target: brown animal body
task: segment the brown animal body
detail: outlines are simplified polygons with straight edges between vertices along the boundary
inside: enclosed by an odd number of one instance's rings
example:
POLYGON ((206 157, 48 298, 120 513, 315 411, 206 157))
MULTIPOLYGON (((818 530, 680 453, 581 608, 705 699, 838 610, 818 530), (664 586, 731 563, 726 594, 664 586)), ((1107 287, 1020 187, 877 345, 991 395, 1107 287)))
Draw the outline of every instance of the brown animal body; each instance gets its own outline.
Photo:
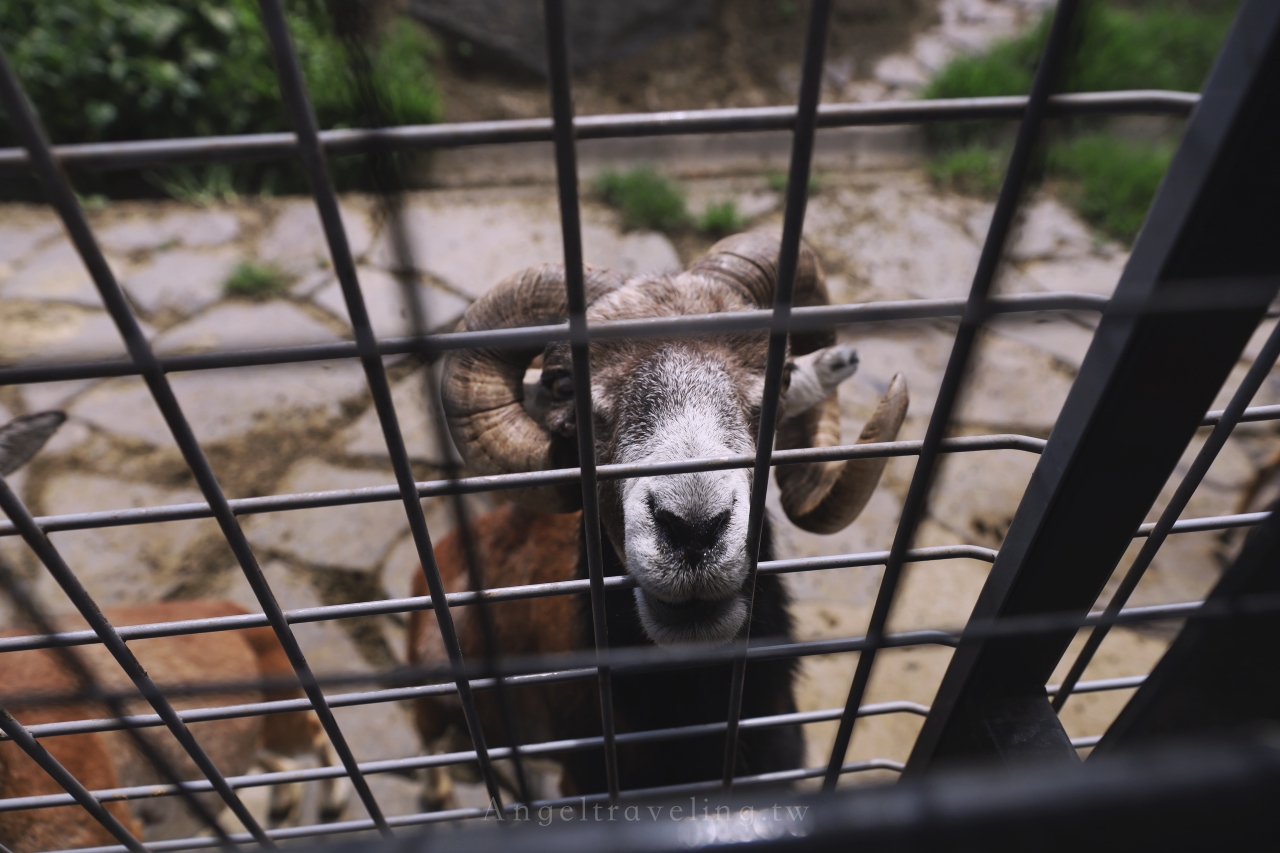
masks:
MULTIPOLYGON (((606 594, 610 647, 730 641, 749 633, 786 642, 793 634, 786 590, 777 576, 751 578, 746 538, 752 471, 736 469, 600 482, 604 574, 634 577, 636 588, 606 594)), ((590 344, 592 416, 598 463, 658 464, 694 458, 754 454, 758 437, 768 339, 764 332, 673 339, 595 339, 590 344)), ((453 437, 470 469, 484 475, 575 466, 578 417, 570 346, 556 341, 540 351, 460 350, 444 357, 442 399, 453 437), (541 357, 541 374, 524 376, 536 357, 541 357)), ((629 277, 605 270, 586 269, 587 321, 595 322, 754 310, 772 305, 779 243, 765 234, 745 234, 723 240, 688 270, 677 275, 629 277)), ((472 536, 486 587, 586 578, 578 484, 510 491, 514 504, 476 520, 472 536)), ((791 338, 776 441, 778 449, 824 447, 842 443, 836 387, 858 367, 855 350, 819 330, 791 338)), ((731 669, 726 665, 614 677, 617 730, 635 731, 726 720, 731 669)), ((849 525, 869 500, 884 467, 884 458, 792 465, 777 469, 780 502, 791 522, 812 532, 833 533, 849 525)), ((593 648, 591 611, 584 596, 493 604, 492 617, 501 654, 551 653, 593 648)), ((564 322, 567 311, 563 269, 548 265, 523 271, 498 285, 468 309, 461 328, 479 330, 564 322)), ((599 701, 594 680, 511 690, 520 741, 583 737, 600 731, 599 701)), ((723 765, 723 734, 619 750, 619 774, 624 789, 718 778, 723 765)), ((797 726, 742 731, 738 773, 763 773, 800 766, 804 745, 797 726)), ((742 704, 745 717, 794 712, 794 661, 771 661, 749 665, 742 704)), ((891 441, 897 436, 908 406, 905 380, 896 376, 858 441, 891 441)), ((564 793, 588 793, 606 789, 600 752, 576 751, 564 755, 564 793)), ((418 721, 429 744, 452 729, 465 733, 456 699, 428 698, 419 701, 418 721)), ((410 624, 409 659, 438 665, 447 662, 433 615, 420 612, 410 624)), ((795 285, 796 306, 828 303, 822 269, 812 252, 802 246, 795 285)), ((437 560, 448 592, 467 588, 467 571, 455 537, 441 541, 437 560)), ((486 651, 471 607, 454 609, 464 656, 474 659, 486 651)), ((503 742, 491 695, 478 696, 487 741, 503 742)), ((771 527, 766 518, 758 559, 772 559, 771 527)))
MULTIPOLYGON (((292 676, 292 668, 269 627, 131 641, 129 645, 148 674, 159 686, 213 684, 292 676)), ((312 712, 295 712, 189 724, 192 734, 226 776, 243 774, 262 748, 286 756, 314 748, 321 729, 312 712)), ((77 683, 52 649, 0 653, 0 693, 15 718, 25 725, 110 716, 104 707, 83 703, 53 706, 21 705, 23 697, 75 693, 77 683)), ((41 738, 41 744, 90 790, 166 782, 140 753, 126 732, 112 731, 41 738)), ((118 843, 79 805, 52 809, 0 812, 0 841, 16 853, 118 843)), ((106 808, 140 838, 163 825, 166 837, 182 837, 203 828, 177 796, 109 803, 106 808)), ((103 611, 114 626, 241 615, 246 611, 227 601, 197 600, 158 603, 103 611)), ((11 741, 0 742, 0 798, 64 792, 60 787, 11 741)), ((96 644, 73 648, 102 687, 115 691, 132 690, 132 684, 104 647, 96 644)), ((244 690, 233 693, 172 698, 178 710, 300 697, 298 688, 272 691, 244 690)), ((183 778, 203 778, 191 759, 163 726, 141 730, 183 778)), ((59 630, 81 630, 86 624, 77 616, 57 620, 59 630)), ((128 702, 129 713, 153 713, 141 699, 128 702)), ((214 814, 222 807, 216 794, 200 795, 214 814)))

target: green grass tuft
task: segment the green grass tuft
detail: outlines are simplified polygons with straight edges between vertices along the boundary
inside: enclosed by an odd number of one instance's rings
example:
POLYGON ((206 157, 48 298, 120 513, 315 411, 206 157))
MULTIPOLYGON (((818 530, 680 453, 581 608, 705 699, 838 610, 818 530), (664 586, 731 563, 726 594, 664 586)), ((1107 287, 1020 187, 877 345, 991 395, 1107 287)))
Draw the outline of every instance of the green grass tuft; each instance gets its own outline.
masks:
POLYGON ((929 174, 939 185, 963 193, 993 198, 998 191, 1003 178, 1006 157, 1004 152, 992 146, 976 144, 946 152, 932 160, 927 167, 929 174))
POLYGON ((1098 133, 1082 136, 1051 148, 1046 162, 1049 174, 1065 178, 1070 182, 1065 195, 1087 221, 1116 238, 1130 242, 1136 235, 1172 158, 1172 146, 1143 145, 1098 133))
POLYGON ((262 265, 251 262, 242 262, 232 272, 224 283, 223 292, 227 297, 263 300, 285 295, 288 289, 288 281, 286 275, 275 267, 262 265))
POLYGON ((731 199, 718 203, 709 205, 697 222, 697 228, 706 235, 717 239, 744 230, 746 222, 737 209, 735 202, 731 199))
MULTIPOLYGON (((1199 91, 1234 15, 1236 0, 1143 0, 1120 7, 1089 3, 1081 22, 1080 41, 1064 85, 1067 92, 1150 88, 1199 91)), ((1050 143, 1044 161, 1044 175, 1062 180, 1063 195, 1087 220, 1114 237, 1130 241, 1136 234, 1171 158, 1172 143, 1136 143, 1100 131, 1098 120, 1062 121, 1063 139, 1050 143)), ((925 98, 954 98, 1025 94, 1029 89, 1049 27, 1048 16, 1022 37, 997 43, 983 53, 954 59, 934 77, 922 94, 925 98)), ((1008 125, 992 122, 935 124, 928 131, 936 152, 928 171, 937 183, 964 192, 992 197, 998 191, 1009 145, 998 133, 1008 125)))
MULTIPOLYGON (((767 185, 772 191, 785 194, 789 181, 789 175, 784 171, 769 171, 765 176, 767 185)), ((814 195, 821 187, 821 177, 816 173, 811 172, 809 177, 808 186, 809 194, 814 195)))
POLYGON ((610 171, 602 173, 593 183, 594 192, 606 203, 618 209, 623 215, 623 227, 628 230, 644 229, 670 232, 688 223, 689 218, 683 193, 668 179, 658 174, 649 166, 640 166, 624 172, 610 171))

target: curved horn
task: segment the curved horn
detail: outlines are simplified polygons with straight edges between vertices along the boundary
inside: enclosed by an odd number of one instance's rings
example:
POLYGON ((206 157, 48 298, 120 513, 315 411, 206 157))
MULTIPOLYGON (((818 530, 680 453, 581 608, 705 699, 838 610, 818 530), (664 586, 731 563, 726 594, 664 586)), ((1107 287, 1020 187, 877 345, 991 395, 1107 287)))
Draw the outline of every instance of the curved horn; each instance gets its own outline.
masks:
MULTIPOLYGON (((756 231, 731 236, 718 241, 689 271, 716 278, 742 291, 757 306, 768 310, 773 304, 777 274, 777 264, 781 247, 779 238, 767 232, 756 231)), ((794 307, 825 305, 830 302, 823 271, 815 253, 802 241, 800 248, 792 303, 794 307)), ((835 343, 835 333, 829 329, 792 335, 791 346, 794 355, 802 355, 835 343)))
MULTIPOLYGON (((778 466, 775 470, 783 509, 792 522, 803 529, 823 534, 837 532, 852 522, 867 504, 887 463, 887 458, 778 466)), ((773 305, 780 241, 768 233, 754 232, 727 237, 714 245, 708 254, 693 266, 692 271, 715 277, 744 291, 754 303, 766 309, 773 305)), ((777 448, 794 449, 841 445, 838 395, 833 392, 825 401, 806 412, 778 424, 777 448)), ((895 440, 904 420, 909 400, 905 378, 898 373, 859 437, 858 444, 895 440)), ((793 302, 794 307, 830 304, 822 267, 813 251, 802 242, 798 261, 793 302)), ((833 330, 791 335, 792 355, 803 355, 835 343, 833 330)))
MULTIPOLYGON (((792 522, 802 529, 821 534, 835 533, 847 526, 859 515, 871 497, 887 462, 887 457, 779 466, 775 469, 783 509, 792 522)), ((840 415, 837 394, 833 392, 823 403, 789 421, 779 424, 777 444, 778 449, 838 446, 841 442, 840 415)), ((904 420, 909 401, 906 379, 900 373, 895 375, 888 389, 858 438, 857 444, 891 441, 895 439, 904 420)))
MULTIPOLYGON (((450 351, 443 358, 441 395, 451 434, 465 461, 478 474, 487 475, 537 471, 577 464, 573 444, 555 436, 529 416, 523 406, 523 376, 532 359, 542 351, 538 349, 475 349, 450 351)), ((459 331, 475 331, 562 323, 568 314, 563 265, 544 265, 524 270, 505 279, 469 307, 459 325, 459 331)), ((545 511, 568 512, 581 507, 581 490, 577 484, 514 490, 508 493, 513 501, 545 511)), ((586 268, 586 296, 588 304, 623 283, 615 272, 586 268)))

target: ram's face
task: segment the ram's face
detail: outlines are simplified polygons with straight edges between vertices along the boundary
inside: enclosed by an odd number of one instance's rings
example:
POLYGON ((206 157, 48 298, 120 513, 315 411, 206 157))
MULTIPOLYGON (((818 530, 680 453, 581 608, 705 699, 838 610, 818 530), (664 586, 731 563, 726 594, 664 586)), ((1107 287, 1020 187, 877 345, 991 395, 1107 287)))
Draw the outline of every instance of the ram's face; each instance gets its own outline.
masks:
MULTIPOLYGON (((738 636, 747 618, 747 529, 752 483, 748 468, 600 481, 601 523, 612 546, 637 583, 636 604, 644 630, 657 644, 693 640, 727 642, 738 636)), ((598 462, 661 466, 692 458, 752 455, 756 449, 767 348, 766 332, 622 341, 593 338, 590 348, 592 430, 598 462)), ((442 393, 452 435, 473 472, 487 475, 576 466, 578 430, 571 351, 560 341, 542 351, 540 366, 525 376, 536 352, 496 348, 452 351, 444 359, 442 393)), ((770 235, 750 233, 724 239, 683 274, 633 277, 597 268, 585 272, 588 323, 750 311, 772 305, 780 243, 770 235)), ((784 387, 777 437, 778 448, 822 447, 841 443, 836 386, 856 370, 857 358, 850 345, 835 345, 831 332, 814 332, 792 339, 801 355, 789 364, 790 389, 784 387)), ((796 464, 777 471, 778 495, 783 511, 800 528, 824 534, 841 530, 860 512, 878 481, 884 459, 796 464)), ((568 310, 563 268, 549 265, 527 269, 503 281, 467 310, 462 327, 470 331, 562 323, 568 310)), ((895 377, 860 440, 893 440, 905 415, 907 398, 904 380, 895 377)), ((581 505, 581 486, 575 483, 515 490, 512 499, 541 512, 569 512, 581 505)), ((820 265, 808 247, 800 247, 794 292, 797 305, 821 305, 828 301, 820 265)))
MULTIPOLYGON (((748 575, 747 530, 752 476, 748 468, 604 481, 601 485, 603 527, 630 575, 637 579, 636 604, 644 630, 656 642, 705 641, 728 642, 738 635, 749 609, 744 587, 748 575)), ((592 347, 593 405, 599 463, 658 465, 700 458, 749 455, 755 452, 764 374, 766 342, 761 338, 740 338, 731 345, 681 343, 618 347, 592 347)), ((564 352, 548 353, 542 375, 554 383, 568 374, 564 352)), ((572 400, 557 401, 548 415, 550 423, 562 426, 571 416, 572 400)))

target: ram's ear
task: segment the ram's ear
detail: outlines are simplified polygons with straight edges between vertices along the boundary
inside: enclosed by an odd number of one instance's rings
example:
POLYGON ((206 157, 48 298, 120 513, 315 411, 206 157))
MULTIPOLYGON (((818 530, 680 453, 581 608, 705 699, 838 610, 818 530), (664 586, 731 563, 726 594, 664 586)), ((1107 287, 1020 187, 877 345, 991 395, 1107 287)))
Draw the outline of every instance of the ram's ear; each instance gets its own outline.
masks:
POLYGON ((0 476, 9 474, 18 469, 38 452, 66 420, 66 415, 59 411, 49 411, 21 416, 0 428, 0 476))

